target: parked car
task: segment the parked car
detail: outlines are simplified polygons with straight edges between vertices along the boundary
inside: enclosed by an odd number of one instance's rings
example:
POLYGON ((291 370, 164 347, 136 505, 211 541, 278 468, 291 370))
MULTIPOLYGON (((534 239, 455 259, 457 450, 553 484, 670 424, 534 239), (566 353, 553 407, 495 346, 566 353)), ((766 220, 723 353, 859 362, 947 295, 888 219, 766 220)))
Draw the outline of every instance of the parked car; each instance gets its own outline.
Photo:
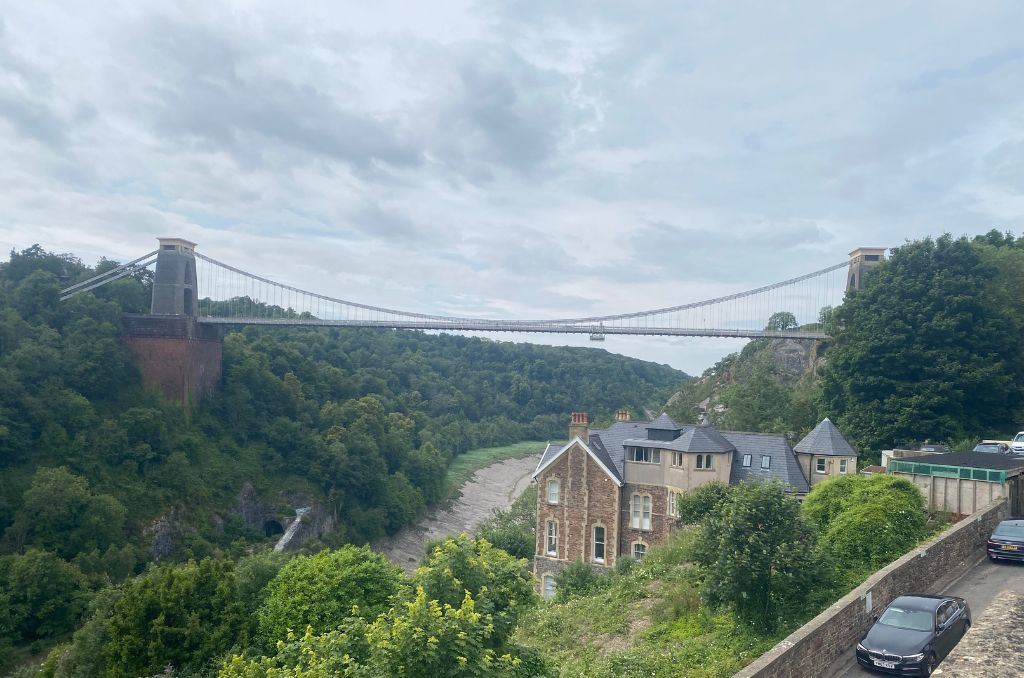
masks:
POLYGON ((935 667, 956 645, 972 624, 969 605, 962 598, 945 596, 919 595, 898 596, 880 615, 875 617, 875 623, 856 647, 857 662, 863 667, 876 671, 899 675, 930 676, 935 667))
POLYGON ((1024 431, 1017 433, 1013 439, 1011 447, 1012 451, 1016 454, 1024 454, 1024 431))
POLYGON ((987 542, 987 552, 990 560, 1011 560, 1024 561, 1024 520, 1004 520, 998 524, 987 542))
POLYGON ((1010 448, 1006 443, 983 441, 973 448, 974 452, 1002 454, 1010 454, 1010 448))

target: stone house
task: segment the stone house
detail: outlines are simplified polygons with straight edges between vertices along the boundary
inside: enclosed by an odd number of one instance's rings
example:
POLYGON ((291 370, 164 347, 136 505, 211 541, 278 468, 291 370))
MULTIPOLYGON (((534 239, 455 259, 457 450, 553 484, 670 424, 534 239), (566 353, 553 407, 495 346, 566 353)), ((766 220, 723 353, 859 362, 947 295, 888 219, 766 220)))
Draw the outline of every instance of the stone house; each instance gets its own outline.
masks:
POLYGON ((675 525, 678 495, 712 481, 735 484, 743 480, 780 480, 801 496, 812 486, 811 477, 856 473, 856 453, 827 418, 793 449, 783 434, 718 431, 711 425, 681 425, 664 413, 652 421, 631 421, 628 411, 620 411, 610 428, 590 430, 587 413, 572 413, 568 443, 547 444, 532 478, 538 483, 537 530, 534 570, 545 598, 554 595, 554 576, 569 563, 580 560, 596 568, 613 568, 619 558, 642 558, 650 546, 664 542, 675 525))

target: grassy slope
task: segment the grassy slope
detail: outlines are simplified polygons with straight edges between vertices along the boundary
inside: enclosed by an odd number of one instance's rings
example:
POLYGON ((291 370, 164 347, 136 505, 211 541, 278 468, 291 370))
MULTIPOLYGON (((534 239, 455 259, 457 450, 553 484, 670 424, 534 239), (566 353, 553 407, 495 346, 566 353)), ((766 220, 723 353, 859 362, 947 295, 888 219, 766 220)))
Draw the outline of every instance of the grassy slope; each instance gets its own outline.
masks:
POLYGON ((690 535, 682 532, 670 545, 651 549, 650 554, 627 573, 610 575, 601 590, 560 603, 542 603, 519 623, 516 641, 539 649, 554 660, 561 676, 686 676, 697 678, 729 676, 770 648, 790 630, 785 628, 775 635, 764 636, 737 624, 728 613, 709 613, 699 602, 697 574, 683 561, 690 535))
POLYGON ((457 498, 462 487, 471 477, 475 472, 492 464, 509 459, 516 459, 534 455, 539 456, 543 450, 546 443, 537 441, 524 441, 509 445, 472 450, 456 457, 449 466, 444 482, 443 493, 443 502, 449 502, 457 498))

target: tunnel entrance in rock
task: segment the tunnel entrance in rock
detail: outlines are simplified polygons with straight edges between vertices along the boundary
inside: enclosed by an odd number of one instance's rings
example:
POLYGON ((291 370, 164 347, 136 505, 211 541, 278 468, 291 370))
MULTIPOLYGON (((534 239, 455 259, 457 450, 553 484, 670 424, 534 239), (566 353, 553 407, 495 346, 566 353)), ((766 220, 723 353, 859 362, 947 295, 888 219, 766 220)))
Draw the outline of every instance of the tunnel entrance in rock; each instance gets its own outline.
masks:
POLYGON ((266 536, 270 537, 284 533, 284 529, 278 520, 269 520, 264 523, 263 528, 266 536))

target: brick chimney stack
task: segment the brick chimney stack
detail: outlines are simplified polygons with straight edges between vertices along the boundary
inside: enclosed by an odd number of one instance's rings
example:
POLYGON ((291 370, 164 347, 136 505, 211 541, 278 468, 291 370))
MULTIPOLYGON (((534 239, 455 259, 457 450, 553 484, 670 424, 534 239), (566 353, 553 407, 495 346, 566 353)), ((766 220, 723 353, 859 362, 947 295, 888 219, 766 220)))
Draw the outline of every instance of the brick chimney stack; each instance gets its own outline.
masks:
POLYGON ((615 422, 631 422, 631 417, 630 413, 628 409, 620 409, 615 414, 615 422))
POLYGON ((571 415, 571 421, 569 429, 569 439, 571 440, 578 437, 586 443, 589 441, 589 418, 587 413, 583 412, 573 412, 571 415))

